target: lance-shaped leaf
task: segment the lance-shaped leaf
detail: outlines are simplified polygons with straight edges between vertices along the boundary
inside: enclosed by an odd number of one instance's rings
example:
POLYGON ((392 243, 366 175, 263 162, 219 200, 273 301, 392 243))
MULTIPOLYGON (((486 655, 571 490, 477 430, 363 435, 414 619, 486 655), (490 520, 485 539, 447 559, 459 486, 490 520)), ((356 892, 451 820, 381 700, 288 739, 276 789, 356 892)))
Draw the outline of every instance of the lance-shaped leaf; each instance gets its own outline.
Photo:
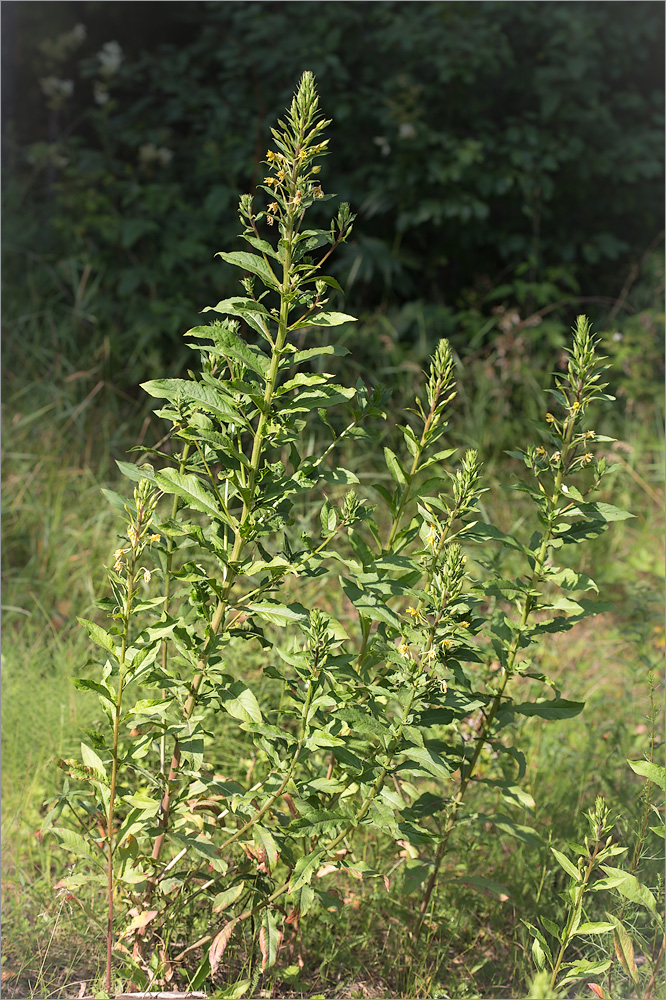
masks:
POLYGON ((357 318, 347 314, 336 312, 323 312, 308 316, 296 321, 289 329, 297 329, 311 326, 330 327, 335 327, 350 322, 356 322, 357 318))
POLYGON ((289 893, 295 892, 304 885, 309 884, 315 872, 319 868, 320 864, 326 853, 324 850, 318 850, 306 856, 299 858, 295 865, 289 885, 289 893))
POLYGON ((348 349, 338 345, 322 345, 322 346, 311 348, 301 351, 297 351, 292 354, 288 354, 280 361, 280 369, 293 366, 316 357, 328 355, 341 356, 345 356, 350 353, 348 349))
POLYGON ((258 276, 269 287, 277 290, 279 286, 278 280, 269 265, 260 257, 252 253, 240 251, 241 252, 220 252, 215 255, 220 257, 226 262, 258 276))
POLYGON ((171 379, 157 379, 142 384, 142 388, 150 395, 157 398, 165 398, 171 401, 194 405, 218 417, 224 421, 236 424, 242 424, 247 423, 229 397, 222 392, 209 385, 191 380, 171 379))
POLYGON ((437 778, 448 779, 450 775, 451 768, 447 766, 444 760, 432 749, 428 747, 419 747, 413 746, 401 752, 405 762, 400 768, 416 764, 418 770, 424 771, 437 778))
POLYGON ((216 520, 224 518, 222 512, 212 491, 196 476, 192 474, 183 474, 174 469, 166 469, 155 474, 155 483, 162 492, 180 497, 188 506, 203 513, 216 520))
MULTIPOLYGON (((240 361, 247 367, 263 377, 270 366, 270 361, 259 348, 248 344, 232 330, 225 327, 218 329, 214 327, 196 327, 187 332, 186 336, 196 336, 203 337, 213 331, 212 339, 221 353, 240 361)), ((269 315, 262 305, 246 299, 229 299, 221 302, 215 307, 208 307, 204 310, 213 309, 217 312, 226 312, 242 316, 251 326, 255 326, 257 315, 265 315, 268 321, 269 315), (236 304, 245 302, 249 303, 248 309, 236 304)))
POLYGON ((259 934, 259 944, 262 957, 261 971, 264 972, 266 968, 270 968, 275 964, 282 935, 277 926, 277 916, 274 910, 267 909, 264 913, 259 934))
POLYGON ((246 883, 242 881, 230 888, 219 893, 214 897, 213 902, 212 909, 214 913, 222 912, 237 900, 243 892, 246 883))
POLYGON ((643 760, 636 761, 628 760, 626 761, 635 773, 650 780, 663 789, 666 775, 664 766, 659 765, 649 761, 643 760))
POLYGON ((634 982, 638 983, 638 972, 634 954, 634 949, 632 941, 624 926, 620 920, 611 914, 607 914, 612 922, 605 926, 614 931, 614 946, 617 957, 624 969, 634 982))
POLYGON ((654 895, 645 885, 641 884, 635 876, 620 869, 605 865, 600 865, 609 877, 618 879, 614 886, 620 894, 631 901, 644 906, 656 917, 658 917, 657 905, 654 895))
POLYGON ((342 587, 346 595, 360 614, 367 618, 385 623, 400 631, 401 627, 400 620, 387 605, 370 592, 360 590, 351 580, 341 578, 342 587))
POLYGON ((244 722, 262 723, 263 719, 257 700, 253 692, 240 681, 236 681, 224 689, 218 688, 218 695, 224 708, 232 717, 244 722))
POLYGON ((560 720, 574 717, 579 714, 585 706, 585 702, 578 702, 557 698, 555 699, 545 699, 541 701, 503 705, 498 715, 510 714, 518 714, 526 716, 532 716, 549 720, 560 720))
POLYGON ((291 412, 309 412, 314 409, 325 408, 347 402, 355 396, 356 390, 352 388, 347 388, 340 386, 322 386, 315 388, 310 388, 305 390, 292 399, 284 402, 284 410, 291 412))
POLYGON ((77 620, 86 630, 90 638, 98 645, 117 658, 117 653, 116 646, 112 637, 108 632, 98 625, 86 619, 78 617, 77 620))
POLYGON ((54 827, 51 832, 55 835, 65 849, 70 853, 83 858, 97 865, 103 862, 104 858, 103 853, 97 853, 91 850, 92 841, 84 837, 75 831, 65 828, 60 828, 54 827))
POLYGON ((266 866, 270 875, 277 864, 279 853, 279 848, 270 830, 256 823, 253 831, 255 844, 259 848, 263 850, 266 860, 266 866))
POLYGON ((573 878, 577 881, 581 881, 581 874, 569 859, 563 854, 551 846, 551 851, 561 867, 573 878))
POLYGON ((244 610, 257 615, 263 619, 273 624, 281 626, 303 621, 307 618, 307 614, 303 608, 299 605, 286 606, 275 602, 264 601, 247 605, 244 610))
POLYGON ((209 958, 211 970, 211 975, 215 975, 234 929, 238 921, 238 918, 234 918, 225 925, 222 929, 215 937, 209 949, 209 958))

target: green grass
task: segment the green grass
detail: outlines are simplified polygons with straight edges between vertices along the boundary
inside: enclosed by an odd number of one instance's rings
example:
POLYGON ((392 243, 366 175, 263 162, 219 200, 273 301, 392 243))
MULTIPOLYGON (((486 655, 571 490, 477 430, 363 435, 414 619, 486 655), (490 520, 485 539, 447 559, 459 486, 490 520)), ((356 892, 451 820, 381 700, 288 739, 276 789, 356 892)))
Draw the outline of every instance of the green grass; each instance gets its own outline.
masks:
MULTIPOLYGON (((526 719, 518 737, 529 761, 523 785, 537 800, 532 814, 510 813, 516 822, 529 821, 542 838, 536 847, 500 833, 490 840, 480 824, 461 821, 423 936, 415 941, 413 917, 420 895, 404 893, 408 858, 366 829, 364 859, 392 870, 388 892, 380 881, 333 878, 344 908, 289 927, 274 978, 260 984, 265 996, 299 997, 319 992, 329 997, 526 997, 533 974, 529 937, 521 922, 545 913, 555 921, 563 917, 563 879, 548 850, 583 836, 582 812, 602 793, 617 819, 615 836, 633 851, 643 814, 643 783, 625 763, 650 753, 650 673, 660 677, 663 654, 663 540, 657 530, 663 506, 663 461, 657 421, 647 407, 627 417, 618 444, 608 447, 620 465, 612 484, 612 501, 636 513, 590 547, 589 564, 581 568, 595 577, 603 598, 614 602, 614 612, 593 618, 544 645, 537 665, 557 683, 565 697, 587 701, 584 713, 572 721, 546 726, 526 719), (477 873, 503 886, 493 894, 468 882, 477 873)), ((124 444, 143 430, 136 409, 120 412, 108 387, 89 400, 94 378, 85 383, 11 383, 7 411, 4 462, 4 634, 2 672, 3 814, 3 994, 8 997, 76 996, 82 982, 92 992, 104 962, 102 933, 89 918, 90 908, 102 914, 103 904, 91 894, 68 900, 57 887, 72 860, 39 832, 45 815, 63 789, 64 778, 52 758, 74 754, 83 729, 96 723, 96 701, 74 689, 69 680, 87 669, 88 649, 74 616, 94 615, 93 600, 103 592, 103 568, 115 546, 116 519, 99 489, 117 483, 108 457, 122 455, 124 444)), ((643 910, 631 905, 625 915, 644 969, 657 957, 660 943, 643 910)), ((663 900, 663 842, 649 832, 638 875, 663 900)), ((457 441, 481 433, 492 409, 470 424, 473 405, 463 400, 451 433, 457 441)), ((176 936, 191 941, 210 930, 210 914, 195 908, 185 914, 176 936)), ((247 976, 250 942, 241 938, 229 950, 227 981, 247 976)), ((514 496, 495 501, 494 518, 508 530, 523 514, 514 496)), ((488 790, 478 789, 466 811, 486 813, 510 810, 488 790)), ((246 770, 251 762, 222 735, 219 766, 246 770)), ((203 954, 195 949, 170 985, 186 982, 203 954)), ((513 466, 494 451, 490 475, 507 481, 513 466)), ((629 980, 620 973, 614 979, 614 996, 632 996, 629 980)), ((151 442, 160 435, 156 425, 143 432, 151 442)), ((660 996, 664 977, 652 984, 652 996, 660 996)), ((657 740, 661 741, 663 720, 657 711, 657 740)), ((610 899, 598 900, 600 920, 610 899)), ((567 995, 590 997, 583 986, 567 995)), ((351 454, 345 464, 357 466, 360 458, 351 454)))

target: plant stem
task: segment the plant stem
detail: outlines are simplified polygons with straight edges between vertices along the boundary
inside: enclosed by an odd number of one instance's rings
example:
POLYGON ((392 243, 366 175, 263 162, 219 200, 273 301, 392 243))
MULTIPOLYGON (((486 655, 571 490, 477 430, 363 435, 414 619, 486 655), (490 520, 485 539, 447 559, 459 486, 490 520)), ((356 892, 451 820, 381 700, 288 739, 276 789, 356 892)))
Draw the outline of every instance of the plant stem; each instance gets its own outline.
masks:
POLYGON ((554 991, 556 979, 568 946, 573 936, 572 930, 575 926, 582 904, 583 897, 589 881, 596 864, 596 860, 602 848, 598 840, 586 868, 585 873, 577 891, 573 906, 563 932, 562 942, 553 971, 549 988, 554 991))
POLYGON ((436 854, 434 867, 427 884, 420 908, 421 915, 418 927, 420 933, 427 908, 438 878, 439 869, 467 789, 473 776, 484 745, 488 738, 495 718, 501 705, 508 682, 513 674, 522 636, 534 605, 535 589, 540 584, 552 535, 557 506, 562 494, 562 482, 569 458, 574 429, 574 420, 571 416, 567 422, 559 468, 554 479, 553 492, 549 498, 548 525, 541 543, 525 599, 519 624, 507 654, 506 663, 502 668, 500 685, 494 697, 480 733, 470 763, 463 771, 458 792, 450 806, 441 841, 436 854))
MULTIPOLYGON (((110 992, 111 984, 113 937, 114 895, 113 858, 114 848, 113 844, 115 804, 118 770, 118 755, 119 727, 126 668, 126 659, 136 567, 136 557, 137 546, 133 542, 131 558, 126 579, 126 593, 122 619, 123 627, 119 660, 119 674, 113 722, 112 766, 107 817, 107 892, 108 902, 106 988, 110 992)), ((140 507, 137 512, 136 539, 138 540, 141 532, 143 511, 140 507)))

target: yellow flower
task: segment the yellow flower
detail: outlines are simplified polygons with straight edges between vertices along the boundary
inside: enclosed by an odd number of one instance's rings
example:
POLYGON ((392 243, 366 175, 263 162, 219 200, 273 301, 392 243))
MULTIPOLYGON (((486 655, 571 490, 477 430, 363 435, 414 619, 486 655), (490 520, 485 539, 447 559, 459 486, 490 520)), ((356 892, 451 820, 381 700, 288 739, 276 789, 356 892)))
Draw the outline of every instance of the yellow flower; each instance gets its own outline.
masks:
POLYGON ((150 570, 146 569, 145 568, 143 575, 143 579, 145 583, 150 583, 151 579, 151 574, 150 570))
POLYGON ((578 411, 579 410, 581 406, 580 402, 576 401, 574 401, 572 405, 572 407, 574 411, 578 411))
POLYGON ((588 452, 582 456, 581 461, 581 466, 589 464, 593 459, 592 453, 588 452))
POLYGON ((268 225, 271 226, 274 224, 275 220, 274 216, 268 215, 267 214, 266 219, 268 225))
POLYGON ((276 185, 277 181, 274 177, 269 176, 264 178, 264 184, 270 187, 276 185))
POLYGON ((268 207, 268 211, 272 214, 276 214, 279 210, 279 206, 277 202, 272 202, 268 207))
POLYGON ((549 412, 547 413, 546 414, 546 422, 549 423, 553 423, 555 422, 555 418, 553 414, 549 412))
POLYGON ((150 542, 159 542, 160 540, 160 535, 156 533, 152 534, 151 533, 150 538, 149 537, 150 542))
POLYGON ((409 652, 409 647, 404 638, 398 648, 398 652, 404 657, 409 658, 410 653, 409 652))
POLYGON ((434 527, 431 527, 426 538, 425 542, 426 546, 428 546, 434 549, 438 542, 439 538, 438 533, 434 527))
POLYGON ((411 606, 407 608, 407 613, 414 618, 415 618, 419 617, 420 612, 415 608, 411 606))

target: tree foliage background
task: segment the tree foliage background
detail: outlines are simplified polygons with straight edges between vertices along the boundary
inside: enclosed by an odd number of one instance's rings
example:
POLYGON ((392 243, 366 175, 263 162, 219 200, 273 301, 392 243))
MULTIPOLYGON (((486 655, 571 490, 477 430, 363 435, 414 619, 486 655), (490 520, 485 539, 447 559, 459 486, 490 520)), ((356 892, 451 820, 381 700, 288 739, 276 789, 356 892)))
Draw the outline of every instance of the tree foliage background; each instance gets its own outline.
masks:
POLYGON ((426 323, 429 343, 446 334, 460 350, 491 337, 506 312, 516 311, 534 344, 557 346, 578 308, 573 298, 598 298, 601 310, 618 297, 633 261, 660 242, 663 199, 663 4, 650 2, 302 2, 88 2, 2 3, 5 40, 4 212, 5 350, 11 363, 37 338, 43 351, 63 315, 71 322, 66 344, 53 345, 79 361, 107 339, 105 350, 129 386, 153 361, 179 368, 187 355, 180 338, 204 305, 235 290, 236 276, 212 257, 238 234, 237 196, 260 183, 270 127, 305 68, 315 72, 326 114, 333 119, 328 185, 359 212, 354 239, 338 263, 337 275, 348 291, 347 307, 368 321, 390 314, 394 335, 408 347, 426 323))

